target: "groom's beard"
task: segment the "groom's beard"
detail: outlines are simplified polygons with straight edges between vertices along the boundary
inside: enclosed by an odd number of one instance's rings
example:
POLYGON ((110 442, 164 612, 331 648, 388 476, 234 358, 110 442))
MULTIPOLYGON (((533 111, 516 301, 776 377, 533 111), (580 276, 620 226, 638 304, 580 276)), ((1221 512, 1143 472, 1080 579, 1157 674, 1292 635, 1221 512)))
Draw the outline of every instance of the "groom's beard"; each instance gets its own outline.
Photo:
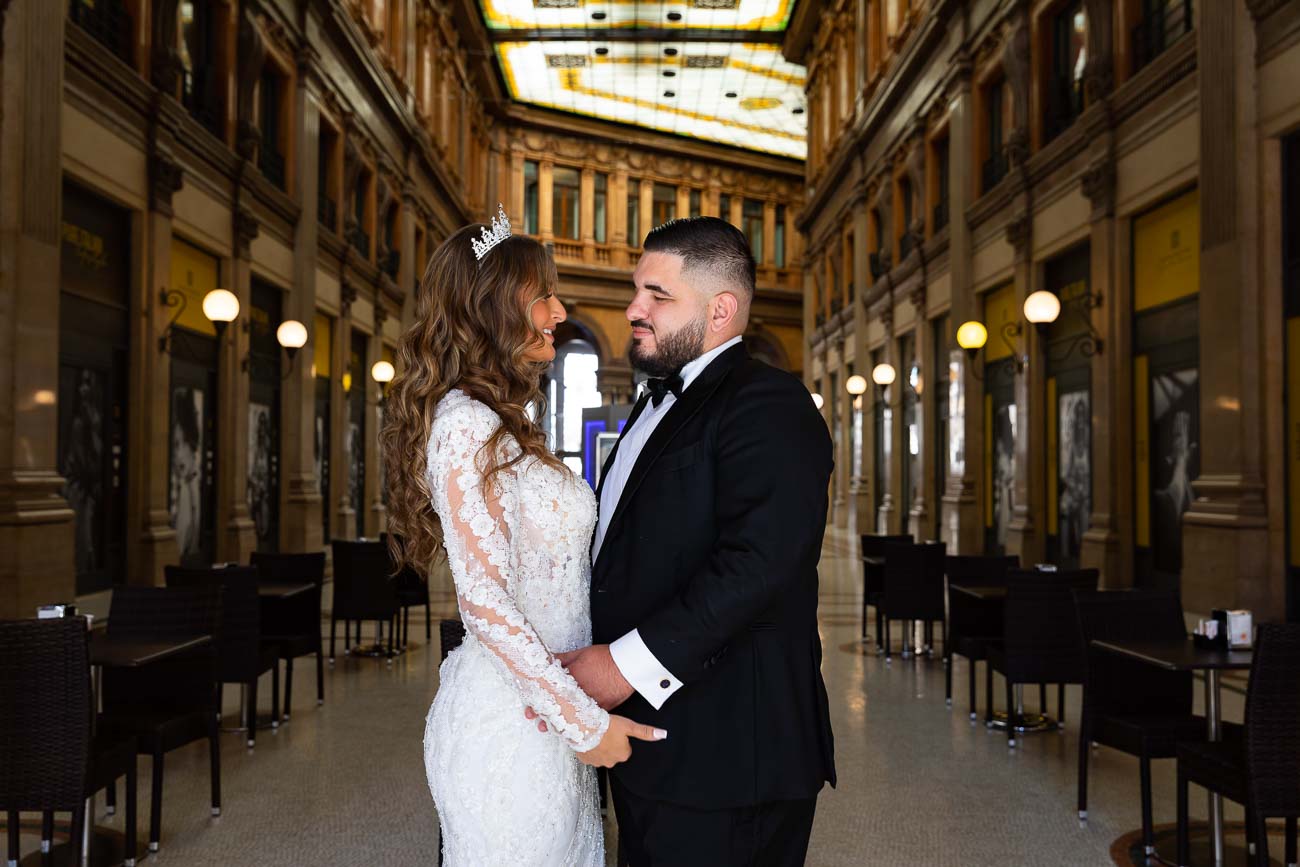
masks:
MULTIPOLYGON (((667 336, 656 333, 657 350, 649 354, 634 340, 628 354, 633 367, 651 377, 662 378, 677 374, 685 365, 703 354, 707 325, 706 319, 703 315, 667 336)), ((636 327, 650 327, 647 322, 632 323, 636 327)))

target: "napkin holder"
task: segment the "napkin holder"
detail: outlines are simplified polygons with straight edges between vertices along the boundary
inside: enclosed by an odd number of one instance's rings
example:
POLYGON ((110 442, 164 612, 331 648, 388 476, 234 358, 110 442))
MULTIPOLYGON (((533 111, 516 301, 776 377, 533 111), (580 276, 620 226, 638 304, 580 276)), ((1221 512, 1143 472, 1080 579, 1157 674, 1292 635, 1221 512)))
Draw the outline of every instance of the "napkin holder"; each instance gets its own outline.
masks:
POLYGON ((1252 647, 1253 625, 1253 614, 1248 610, 1230 610, 1226 613, 1226 634, 1227 646, 1231 649, 1248 649, 1252 647))
POLYGON ((1220 609, 1213 609, 1210 621, 1201 621, 1192 636, 1194 645, 1198 648, 1203 649, 1224 650, 1228 649, 1227 632, 1227 612, 1220 609), (1206 629, 1212 631, 1213 635, 1207 634, 1201 630, 1206 629))

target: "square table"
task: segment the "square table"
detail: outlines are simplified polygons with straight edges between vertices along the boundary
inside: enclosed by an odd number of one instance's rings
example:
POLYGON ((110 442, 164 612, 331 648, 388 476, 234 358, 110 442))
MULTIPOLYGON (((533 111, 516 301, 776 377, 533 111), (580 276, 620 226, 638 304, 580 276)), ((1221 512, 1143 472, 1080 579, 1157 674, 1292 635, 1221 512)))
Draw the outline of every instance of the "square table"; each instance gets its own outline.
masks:
MULTIPOLYGON (((89 642, 89 658, 92 674, 92 731, 99 709, 103 668, 140 668, 208 646, 212 640, 210 634, 185 638, 149 640, 115 638, 104 630, 92 630, 89 642)), ((82 865, 89 865, 94 841, 92 833, 95 797, 87 798, 85 806, 86 816, 83 827, 82 865)), ((102 842, 99 847, 101 853, 104 848, 102 842)))
MULTIPOLYGON (((1128 658, 1169 671, 1205 671, 1204 695, 1207 724, 1207 739, 1214 743, 1222 739, 1220 691, 1220 671, 1249 670, 1253 662, 1253 649, 1236 650, 1198 647, 1190 637, 1180 641, 1160 640, 1094 640, 1091 645, 1099 650, 1128 658)), ((1209 793, 1209 811, 1214 864, 1218 867, 1224 863, 1224 848, 1222 798, 1218 793, 1209 793)))

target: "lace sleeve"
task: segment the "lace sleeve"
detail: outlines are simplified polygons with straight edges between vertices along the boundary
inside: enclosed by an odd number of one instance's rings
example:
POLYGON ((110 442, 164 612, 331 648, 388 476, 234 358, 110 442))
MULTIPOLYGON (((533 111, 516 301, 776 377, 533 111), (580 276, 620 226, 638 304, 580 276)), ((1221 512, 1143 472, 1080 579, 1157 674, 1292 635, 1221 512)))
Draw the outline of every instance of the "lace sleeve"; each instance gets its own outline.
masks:
POLYGON ((442 524, 459 606, 466 628, 489 650, 502 670, 514 683, 523 703, 533 708, 577 753, 594 749, 607 729, 609 717, 556 660, 516 605, 512 592, 517 562, 513 543, 520 530, 518 479, 513 468, 498 474, 485 493, 477 455, 496 424, 480 424, 476 418, 449 419, 448 429, 436 441, 436 457, 431 454, 430 471, 443 477, 433 479, 435 489, 446 491, 445 504, 435 502, 442 524))

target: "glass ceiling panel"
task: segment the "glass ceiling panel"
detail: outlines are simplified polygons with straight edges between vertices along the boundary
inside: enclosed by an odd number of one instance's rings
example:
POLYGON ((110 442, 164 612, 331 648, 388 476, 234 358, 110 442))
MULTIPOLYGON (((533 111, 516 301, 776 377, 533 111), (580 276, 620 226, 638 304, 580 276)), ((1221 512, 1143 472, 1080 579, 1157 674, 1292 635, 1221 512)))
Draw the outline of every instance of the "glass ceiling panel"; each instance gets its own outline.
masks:
POLYGON ((678 0, 674 2, 645 2, 641 0, 480 0, 485 20, 490 29, 583 29, 592 27, 611 28, 667 28, 781 31, 787 27, 794 0, 678 0))
POLYGON ((569 40, 553 41, 501 42, 496 45, 498 59, 512 97, 522 102, 803 160, 806 152, 806 116, 804 112, 805 69, 782 58, 779 45, 717 42, 604 42, 569 40))

